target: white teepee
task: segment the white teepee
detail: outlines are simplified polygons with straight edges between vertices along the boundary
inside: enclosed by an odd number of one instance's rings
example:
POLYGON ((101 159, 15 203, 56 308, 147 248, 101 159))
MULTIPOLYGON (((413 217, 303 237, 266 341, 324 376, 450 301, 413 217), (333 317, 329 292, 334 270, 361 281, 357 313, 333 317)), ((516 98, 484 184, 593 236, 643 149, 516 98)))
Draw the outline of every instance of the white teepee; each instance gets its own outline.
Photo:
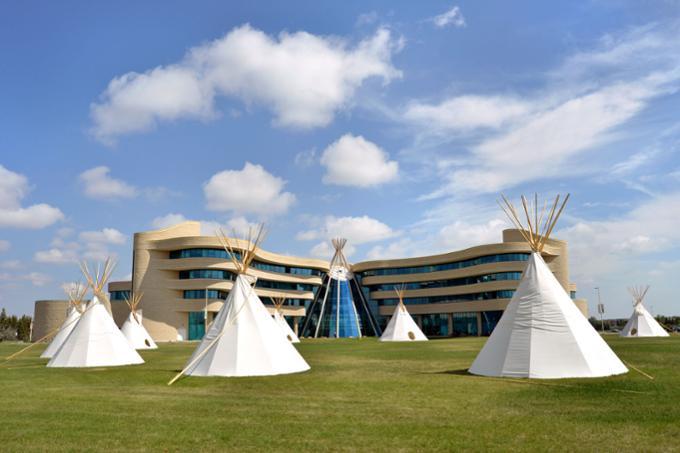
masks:
POLYGON ((539 214, 537 198, 532 207, 523 196, 522 201, 529 228, 523 227, 512 204, 503 198, 506 205, 505 212, 531 246, 532 252, 518 287, 496 327, 470 368, 470 373, 484 376, 544 378, 598 377, 627 373, 627 369, 578 309, 542 259, 541 252, 568 199, 568 194, 558 210, 559 195, 543 223, 545 209, 539 214))
POLYGON ((300 341, 298 337, 285 319, 285 318, 281 311, 281 306, 285 303, 286 297, 280 298, 272 298, 275 308, 273 318, 279 326, 290 342, 295 343, 299 343, 300 341))
POLYGON ((74 328, 81 315, 83 308, 83 300, 88 287, 79 283, 73 283, 66 291, 69 298, 69 305, 65 321, 62 323, 58 332, 54 337, 48 346, 39 357, 44 358, 51 358, 61 346, 74 328))
POLYGON ((394 312, 379 341, 393 341, 398 342, 407 341, 429 341, 410 315, 406 307, 403 302, 403 298, 405 290, 403 286, 395 291, 398 298, 398 302, 395 308, 394 312))
POLYGON ((630 318, 621 332, 619 336, 630 337, 665 337, 669 336, 668 332, 661 326, 645 308, 643 302, 646 295, 649 289, 649 285, 644 288, 640 287, 627 288, 633 298, 634 311, 630 318))
POLYGON ((82 264, 82 270, 93 292, 93 296, 73 329, 64 342, 48 363, 47 367, 98 367, 117 366, 144 363, 143 359, 130 345, 125 337, 118 328, 106 308, 105 301, 106 297, 102 291, 112 271, 111 261, 107 260, 101 272, 98 267, 96 275, 90 274, 86 264, 82 264))
POLYGON ((252 286, 256 279, 246 274, 262 236, 262 227, 253 242, 249 233, 247 245, 240 254, 235 251, 226 237, 220 232, 219 237, 237 269, 238 274, 226 300, 205 336, 189 360, 184 370, 169 383, 173 382, 182 374, 197 376, 263 376, 294 373, 309 370, 309 366, 291 343, 267 310, 252 286))
POLYGON ((138 307, 141 301, 142 294, 133 293, 129 300, 126 296, 125 300, 130 309, 130 313, 127 319, 121 328, 121 331, 133 348, 137 350, 148 349, 157 349, 157 346, 143 325, 142 320, 142 314, 138 307))

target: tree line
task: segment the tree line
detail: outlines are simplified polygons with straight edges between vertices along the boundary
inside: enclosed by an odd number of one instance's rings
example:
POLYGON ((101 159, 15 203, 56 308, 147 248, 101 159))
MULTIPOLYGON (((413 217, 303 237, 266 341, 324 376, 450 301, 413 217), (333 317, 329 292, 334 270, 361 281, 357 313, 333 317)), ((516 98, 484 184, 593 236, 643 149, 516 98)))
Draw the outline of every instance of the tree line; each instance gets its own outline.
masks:
POLYGON ((18 317, 15 315, 7 315, 6 311, 3 307, 0 311, 0 342, 5 341, 22 341, 26 342, 30 341, 31 327, 32 317, 25 315, 18 317))

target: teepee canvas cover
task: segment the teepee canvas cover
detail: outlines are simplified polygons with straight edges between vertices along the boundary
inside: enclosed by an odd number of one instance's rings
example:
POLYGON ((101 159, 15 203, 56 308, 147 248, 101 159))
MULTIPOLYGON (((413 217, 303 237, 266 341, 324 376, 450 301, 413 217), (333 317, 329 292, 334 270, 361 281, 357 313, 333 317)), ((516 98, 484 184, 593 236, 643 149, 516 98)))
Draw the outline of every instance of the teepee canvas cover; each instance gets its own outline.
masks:
POLYGON ((507 208, 506 212, 531 246, 532 252, 518 287, 496 327, 470 368, 471 373, 485 376, 543 378, 597 377, 627 373, 627 369, 578 309, 547 266, 540 253, 567 201, 568 195, 558 211, 559 195, 542 226, 543 213, 538 217, 537 199, 534 203, 532 215, 526 199, 522 198, 529 228, 523 228, 514 207, 504 198, 507 208))
POLYGON ((240 260, 227 238, 222 233, 219 237, 237 269, 238 274, 226 300, 205 336, 193 354, 183 372, 187 375, 196 376, 264 376, 302 372, 308 370, 309 366, 291 343, 269 313, 253 288, 254 278, 246 274, 262 235, 261 228, 253 242, 248 238, 248 249, 243 251, 240 260))
POLYGON ((58 332, 48 346, 39 357, 44 358, 51 358, 61 346, 74 328, 81 315, 82 305, 82 301, 87 290, 87 286, 78 284, 74 284, 66 291, 69 298, 69 307, 67 311, 67 315, 58 332))
POLYGON ((106 298, 102 291, 112 269, 108 259, 101 274, 98 270, 96 277, 91 276, 86 265, 83 265, 83 271, 93 291, 94 295, 70 334, 48 363, 47 367, 94 367, 117 366, 144 363, 143 359, 129 344, 127 340, 118 328, 100 298, 106 298))
POLYGON ((138 306, 141 301, 141 294, 132 294, 130 299, 125 299, 130 309, 130 314, 121 328, 121 331, 133 348, 137 350, 148 349, 157 349, 157 346, 143 325, 142 320, 142 314, 138 307, 138 306))
POLYGON ((275 298, 271 300, 273 300, 275 308, 275 311, 273 315, 273 318, 279 326, 288 339, 293 343, 299 343, 300 341, 298 337, 285 319, 285 318, 280 309, 285 302, 285 298, 275 298))
POLYGON ((398 298, 398 302, 395 308, 394 312, 379 341, 429 341, 410 315, 406 307, 403 302, 404 288, 399 289, 395 289, 398 298))
POLYGON ((646 309, 643 304, 644 298, 649 290, 649 286, 643 288, 629 288, 629 291, 633 297, 633 301, 634 309, 633 313, 623 329, 620 333, 620 336, 629 337, 665 337, 669 336, 668 332, 660 325, 646 309))
POLYGON ((302 337, 329 337, 334 338, 347 337, 380 336, 381 332, 361 289, 342 251, 348 240, 340 238, 331 240, 335 253, 330 263, 330 269, 314 299, 308 311, 302 330, 302 337))

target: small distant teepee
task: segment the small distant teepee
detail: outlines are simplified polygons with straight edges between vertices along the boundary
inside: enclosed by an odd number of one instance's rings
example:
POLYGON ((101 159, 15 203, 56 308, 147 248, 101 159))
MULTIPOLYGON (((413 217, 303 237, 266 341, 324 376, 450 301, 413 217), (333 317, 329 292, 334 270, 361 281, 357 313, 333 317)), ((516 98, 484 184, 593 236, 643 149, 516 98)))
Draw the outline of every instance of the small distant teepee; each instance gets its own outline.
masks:
POLYGON ((157 349, 157 346, 143 325, 142 320, 142 314, 138 307, 142 298, 142 293, 132 293, 132 294, 129 300, 126 296, 125 301, 130 309, 130 313, 127 319, 121 328, 121 331, 133 348, 137 350, 148 349, 157 349))
POLYGON ((144 363, 143 359, 130 345, 125 337, 118 328, 105 306, 109 302, 104 289, 113 269, 112 261, 108 258, 102 267, 97 267, 96 273, 92 274, 84 261, 81 265, 81 269, 93 293, 93 297, 83 312, 70 334, 48 363, 46 367, 95 367, 118 366, 144 363))
POLYGON ((264 376, 302 372, 310 368, 271 316, 253 288, 256 278, 246 274, 263 237, 263 230, 260 226, 254 237, 252 229, 249 233, 245 248, 238 253, 231 241, 220 231, 218 237, 236 269, 237 276, 228 296, 203 339, 189 360, 186 366, 169 384, 171 384, 183 374, 194 376, 264 376))
POLYGON ((281 308, 285 302, 286 298, 284 297, 278 297, 276 298, 272 298, 272 302, 274 303, 275 309, 273 317, 290 342, 295 343, 299 343, 300 341, 298 337, 285 319, 281 311, 281 308))
POLYGON ((393 341, 397 342, 406 341, 429 341, 410 315, 403 301, 403 297, 405 292, 405 287, 395 288, 398 299, 394 312, 379 341, 393 341))
POLYGON ((522 196, 523 211, 526 217, 526 228, 522 223, 513 205, 504 196, 502 208, 530 246, 532 252, 517 289, 493 332, 469 369, 472 374, 499 377, 549 378, 598 377, 627 373, 627 369, 578 309, 543 260, 541 253, 568 199, 568 194, 560 206, 559 194, 547 213, 545 206, 539 211, 537 195, 534 200, 533 206, 522 196))
POLYGON ((69 306, 67 310, 67 315, 58 332, 48 346, 40 356, 42 358, 51 358, 61 346, 74 328, 82 313, 83 309, 83 299, 87 291, 88 287, 79 283, 73 283, 66 288, 65 291, 69 299, 69 306))
POLYGON ((620 336, 629 337, 665 337, 669 336, 668 332, 661 326, 645 308, 643 302, 646 295, 649 289, 649 285, 645 287, 632 287, 627 289, 633 298, 633 303, 634 309, 633 313, 623 329, 620 333, 620 336))

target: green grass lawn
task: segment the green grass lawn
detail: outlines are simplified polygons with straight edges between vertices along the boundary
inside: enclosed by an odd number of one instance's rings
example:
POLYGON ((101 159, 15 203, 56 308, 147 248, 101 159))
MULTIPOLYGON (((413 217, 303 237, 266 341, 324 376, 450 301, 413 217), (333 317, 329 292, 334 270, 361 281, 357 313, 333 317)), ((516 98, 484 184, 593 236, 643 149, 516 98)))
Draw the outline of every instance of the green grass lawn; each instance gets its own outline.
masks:
MULTIPOLYGON (((426 343, 382 344, 373 339, 351 340, 304 340, 298 347, 313 369, 307 373, 255 378, 183 378, 169 388, 166 384, 183 365, 197 343, 161 345, 158 351, 141 352, 147 363, 139 366, 89 369, 47 369, 40 356, 42 345, 0 367, 0 451, 71 451, 75 450, 140 451, 235 451, 368 450, 375 451, 452 450, 667 451, 680 449, 680 337, 661 339, 606 338, 621 358, 655 377, 653 381, 632 370, 629 374, 612 378, 547 381, 491 379, 465 374, 485 338, 439 340, 426 343)), ((0 358, 19 350, 24 345, 0 343, 0 358)))

